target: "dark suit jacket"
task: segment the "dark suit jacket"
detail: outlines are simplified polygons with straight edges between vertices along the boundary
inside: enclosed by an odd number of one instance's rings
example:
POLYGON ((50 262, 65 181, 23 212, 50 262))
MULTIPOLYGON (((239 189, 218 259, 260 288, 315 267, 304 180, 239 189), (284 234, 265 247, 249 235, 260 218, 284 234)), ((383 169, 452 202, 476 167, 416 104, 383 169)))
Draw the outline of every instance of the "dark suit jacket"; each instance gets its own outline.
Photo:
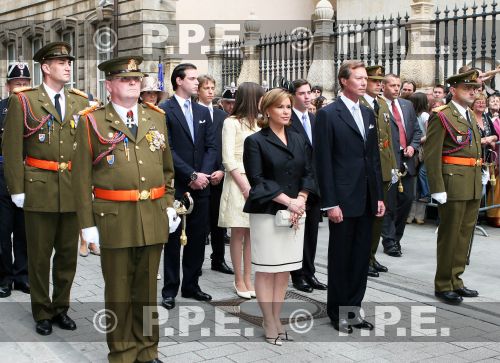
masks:
POLYGON ((169 142, 174 163, 175 175, 175 198, 179 198, 188 190, 194 197, 199 196, 207 196, 211 193, 209 188, 195 191, 188 187, 191 175, 194 171, 210 174, 215 170, 216 166, 217 150, 209 109, 196 103, 192 103, 193 121, 193 125, 195 137, 195 141, 193 142, 183 110, 173 95, 172 98, 161 104, 161 108, 165 111, 168 130, 169 142))
POLYGON ((283 192, 291 198, 296 198, 300 190, 306 190, 312 193, 317 193, 312 170, 311 160, 307 155, 307 142, 304 137, 286 128, 287 146, 280 140, 268 126, 245 139, 243 161, 247 177, 251 186, 249 196, 244 207, 244 212, 249 213, 274 214, 281 209, 287 209, 284 205, 275 202, 271 200, 283 192))
MULTIPOLYGON (((397 98, 403 112, 402 116, 404 121, 407 144, 408 146, 412 146, 416 151, 418 149, 422 135, 413 105, 410 101, 401 98, 397 98)), ((416 154, 411 158, 404 157, 401 162, 402 154, 400 150, 399 129, 395 120, 392 114, 392 104, 388 102, 389 109, 391 110, 391 126, 392 142, 397 166, 399 167, 402 161, 406 163, 408 168, 408 174, 413 176, 416 175, 416 163, 415 165, 416 154)))
POLYGON ((321 194, 321 207, 326 208, 337 206, 341 208, 344 217, 358 217, 363 215, 366 209, 367 197, 370 204, 372 213, 376 215, 378 202, 383 200, 382 181, 380 170, 380 163, 377 134, 374 113, 364 105, 360 105, 366 134, 366 143, 364 140, 351 113, 339 97, 335 102, 326 106, 319 110, 316 116, 316 124, 314 136, 317 178, 321 194))
POLYGON ((224 111, 217 108, 213 108, 213 127, 215 138, 216 147, 217 149, 216 166, 215 170, 224 170, 222 163, 222 132, 223 124, 224 120, 228 117, 228 114, 224 111))

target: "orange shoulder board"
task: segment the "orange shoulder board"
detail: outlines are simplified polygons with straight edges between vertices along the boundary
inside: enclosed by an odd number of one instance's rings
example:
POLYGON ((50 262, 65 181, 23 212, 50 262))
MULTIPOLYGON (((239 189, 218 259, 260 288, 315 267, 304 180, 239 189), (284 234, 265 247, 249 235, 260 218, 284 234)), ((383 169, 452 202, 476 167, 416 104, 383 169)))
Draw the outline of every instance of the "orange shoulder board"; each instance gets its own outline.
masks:
POLYGON ((161 109, 161 108, 157 106, 152 103, 148 102, 144 102, 144 104, 148 106, 149 108, 154 110, 160 113, 165 114, 165 111, 161 109))

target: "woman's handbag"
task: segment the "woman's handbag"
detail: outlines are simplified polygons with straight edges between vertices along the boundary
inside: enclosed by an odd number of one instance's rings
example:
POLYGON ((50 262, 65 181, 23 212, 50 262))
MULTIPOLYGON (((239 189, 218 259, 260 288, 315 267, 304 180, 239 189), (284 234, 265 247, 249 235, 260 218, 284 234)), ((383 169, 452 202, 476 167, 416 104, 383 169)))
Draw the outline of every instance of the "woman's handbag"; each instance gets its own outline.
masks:
MULTIPOLYGON (((275 216, 275 226, 280 227, 290 227, 291 225, 290 218, 291 212, 288 210, 278 210, 278 211, 275 216)), ((303 225, 305 222, 306 213, 305 213, 299 218, 298 225, 303 225)))

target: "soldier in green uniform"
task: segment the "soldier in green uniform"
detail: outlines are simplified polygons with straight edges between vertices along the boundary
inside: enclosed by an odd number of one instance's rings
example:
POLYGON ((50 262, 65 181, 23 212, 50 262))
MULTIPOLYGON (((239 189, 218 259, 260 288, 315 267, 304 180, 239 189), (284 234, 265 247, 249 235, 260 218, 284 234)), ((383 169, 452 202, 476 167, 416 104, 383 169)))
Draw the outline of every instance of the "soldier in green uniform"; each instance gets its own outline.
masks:
POLYGON ((469 107, 473 102, 477 90, 481 85, 477 79, 479 74, 476 69, 447 78, 452 98, 449 104, 436 108, 428 123, 424 157, 432 198, 439 202, 438 210, 440 219, 437 241, 437 266, 435 278, 435 296, 447 303, 456 304, 461 302, 464 297, 477 297, 479 292, 465 287, 460 277, 465 269, 468 248, 477 218, 482 189, 481 180, 481 149, 480 136, 474 115, 469 107))
POLYGON ((72 89, 68 90, 63 87, 70 80, 71 62, 75 59, 70 54, 71 46, 64 42, 53 42, 44 46, 34 55, 33 60, 40 63, 43 76, 43 84, 35 88, 17 89, 10 99, 3 140, 4 169, 7 185, 13 201, 18 207, 24 208, 27 240, 29 281, 31 288, 31 305, 37 333, 47 335, 52 333, 52 323, 57 323, 61 329, 72 330, 76 329, 75 322, 66 314, 69 307, 70 290, 76 270, 78 243, 78 225, 75 210, 71 180, 71 158, 76 138, 76 125, 78 118, 78 112, 88 106, 88 100, 84 92, 72 89), (49 277, 53 250, 52 270, 53 286, 52 300, 49 294, 49 277))
POLYGON ((174 169, 167 134, 164 112, 151 103, 137 104, 143 74, 138 67, 143 57, 125 56, 103 62, 98 66, 106 75, 106 88, 112 100, 104 107, 84 110, 78 127, 73 179, 78 217, 84 239, 89 243, 95 243, 101 247, 101 264, 105 285, 105 307, 109 312, 107 324, 110 328, 107 332, 107 341, 110 352, 108 358, 110 362, 159 362, 157 348, 159 337, 159 327, 152 325, 152 313, 156 313, 157 285, 157 276, 163 244, 167 242, 169 231, 177 228, 180 221, 172 207, 174 191, 174 169))
MULTIPOLYGON (((367 66, 366 69, 368 76, 367 87, 365 95, 359 99, 362 104, 370 108, 375 114, 381 165, 381 172, 383 181, 384 197, 384 204, 388 207, 387 198, 387 192, 390 186, 397 181, 397 171, 396 160, 391 142, 392 139, 391 135, 390 112, 384 99, 379 96, 382 86, 382 81, 384 77, 384 67, 377 65, 367 66)), ((373 222, 372 233, 371 252, 368 273, 370 277, 378 277, 380 272, 387 272, 388 268, 382 265, 376 260, 375 255, 378 248, 382 229, 383 217, 376 217, 373 222)))

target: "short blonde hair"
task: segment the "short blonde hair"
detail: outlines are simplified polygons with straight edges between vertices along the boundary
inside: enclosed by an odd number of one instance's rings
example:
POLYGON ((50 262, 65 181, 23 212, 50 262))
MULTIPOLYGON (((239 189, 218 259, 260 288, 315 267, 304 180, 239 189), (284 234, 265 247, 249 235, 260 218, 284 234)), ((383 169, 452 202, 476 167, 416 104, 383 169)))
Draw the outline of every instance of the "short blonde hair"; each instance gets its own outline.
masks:
POLYGON ((260 102, 260 109, 262 116, 258 121, 258 127, 264 128, 269 126, 269 119, 267 113, 267 111, 270 107, 275 106, 282 102, 283 100, 288 98, 291 103, 292 108, 293 106, 293 96, 287 91, 281 88, 275 88, 265 93, 260 102))

